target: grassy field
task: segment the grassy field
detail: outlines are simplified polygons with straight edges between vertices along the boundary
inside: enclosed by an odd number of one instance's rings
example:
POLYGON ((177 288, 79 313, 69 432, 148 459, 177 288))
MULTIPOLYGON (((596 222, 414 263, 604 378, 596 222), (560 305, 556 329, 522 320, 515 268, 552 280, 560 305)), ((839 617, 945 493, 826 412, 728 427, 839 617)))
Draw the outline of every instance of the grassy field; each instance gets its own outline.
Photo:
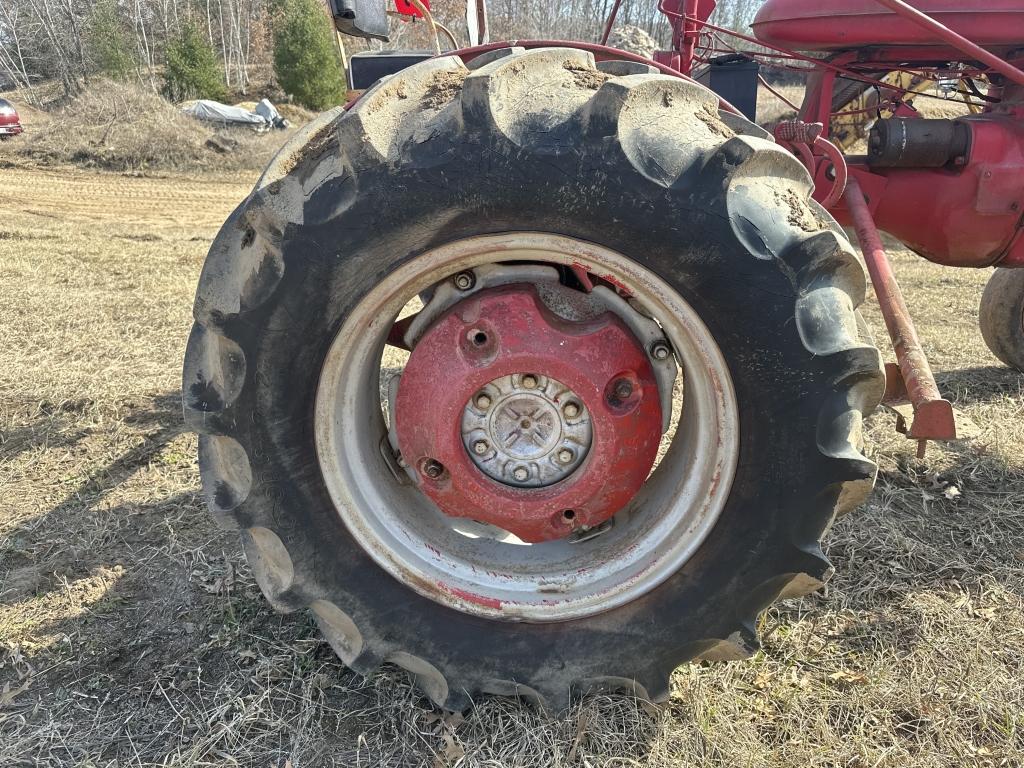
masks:
MULTIPOLYGON (((764 650, 750 661, 678 669, 669 706, 655 713, 628 697, 591 697, 558 722, 512 700, 486 699, 464 717, 440 717, 396 669, 364 681, 338 663, 306 615, 276 616, 259 595, 234 535, 216 530, 204 511, 195 459, 196 439, 183 431, 179 407, 180 368, 193 292, 206 249, 220 222, 246 193, 254 174, 134 177, 11 161, 0 165, 0 682, 0 766, 419 766, 430 767, 665 766, 891 768, 1024 766, 1024 377, 996 365, 976 330, 977 304, 987 273, 939 268, 897 251, 895 263, 944 391, 981 429, 974 442, 932 448, 921 462, 884 412, 871 420, 872 454, 882 467, 877 489, 866 507, 835 525, 827 543, 838 573, 822 594, 776 606, 763 620, 764 650)), ((885 338, 873 306, 867 313, 878 337, 885 338)))

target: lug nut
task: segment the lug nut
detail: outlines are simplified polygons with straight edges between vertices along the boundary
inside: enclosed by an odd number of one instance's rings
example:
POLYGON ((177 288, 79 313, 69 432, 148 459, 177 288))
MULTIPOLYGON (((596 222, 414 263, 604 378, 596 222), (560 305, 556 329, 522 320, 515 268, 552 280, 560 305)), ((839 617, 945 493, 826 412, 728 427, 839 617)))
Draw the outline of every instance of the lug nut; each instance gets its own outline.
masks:
POLYGON ((475 403, 478 408, 482 410, 486 410, 490 407, 492 402, 490 397, 486 394, 479 394, 476 399, 475 403))
POLYGON ((615 398, 621 401, 628 400, 632 395, 634 390, 632 382, 627 379, 618 379, 614 385, 613 390, 615 398))
POLYGON ((568 418, 574 418, 578 416, 580 412, 579 406, 573 402, 569 402, 564 406, 563 411, 564 415, 568 418))
POLYGON ((536 377, 530 374, 526 374, 521 379, 521 384, 524 388, 531 389, 535 388, 538 383, 536 377))
POLYGON ((671 356, 671 351, 668 345, 663 342, 655 342, 652 346, 650 351, 651 355, 655 360, 662 361, 666 360, 671 356))
POLYGON ((470 290, 475 284, 475 277, 472 272, 463 272, 456 275, 453 280, 455 287, 462 291, 470 290))
POLYGON ((569 464, 573 461, 574 455, 572 451, 568 449, 563 449, 559 451, 557 456, 559 463, 564 464, 569 464))
POLYGON ((516 480, 521 482, 526 480, 528 477, 528 470, 522 467, 517 467, 513 472, 513 476, 516 480))
POLYGON ((483 440, 479 440, 474 443, 473 448, 474 452, 478 455, 483 455, 487 453, 489 449, 489 446, 487 442, 483 440))
POLYGON ((422 472, 428 477, 432 479, 438 479, 444 473, 444 468, 441 463, 433 459, 426 459, 422 464, 422 472))

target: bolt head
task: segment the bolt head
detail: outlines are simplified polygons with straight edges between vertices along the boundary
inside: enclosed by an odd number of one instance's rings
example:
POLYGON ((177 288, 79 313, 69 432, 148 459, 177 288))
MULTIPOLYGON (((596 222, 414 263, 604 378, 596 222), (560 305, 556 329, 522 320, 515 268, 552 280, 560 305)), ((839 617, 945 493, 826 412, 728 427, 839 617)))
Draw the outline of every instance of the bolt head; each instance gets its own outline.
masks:
POLYGON ((444 471, 443 465, 439 462, 433 459, 426 459, 422 465, 422 471, 428 478, 435 479, 440 478, 444 471))
POLYGON ((518 481, 525 481, 528 477, 528 472, 524 467, 518 467, 513 472, 513 477, 518 481))
POLYGON ((568 418, 574 418, 578 416, 580 412, 579 406, 573 402, 569 402, 564 406, 563 411, 564 415, 568 418))
POLYGON ((651 349, 651 354, 654 359, 659 361, 663 361, 669 358, 671 354, 671 351, 667 344, 660 342, 656 342, 651 349))
POLYGON ((621 379, 615 382, 614 389, 615 397, 622 401, 629 399, 633 393, 633 384, 627 379, 621 379))
POLYGON ((468 290, 474 286, 475 282, 475 276, 470 272, 463 272, 456 275, 453 281, 456 288, 463 291, 468 290))
POLYGON ((492 402, 491 397, 485 394, 481 394, 476 397, 475 403, 478 408, 482 410, 486 410, 491 406, 492 402))
POLYGON ((558 452, 557 458, 559 462, 563 464, 568 464, 572 462, 574 458, 574 455, 572 451, 567 449, 563 449, 558 452))
POLYGON ((532 389, 536 387, 538 383, 536 377, 530 374, 527 374, 522 377, 520 382, 523 387, 528 389, 532 389))
POLYGON ((474 452, 478 455, 483 455, 487 453, 489 449, 489 446, 487 442, 483 440, 479 440, 474 443, 473 448, 474 452))

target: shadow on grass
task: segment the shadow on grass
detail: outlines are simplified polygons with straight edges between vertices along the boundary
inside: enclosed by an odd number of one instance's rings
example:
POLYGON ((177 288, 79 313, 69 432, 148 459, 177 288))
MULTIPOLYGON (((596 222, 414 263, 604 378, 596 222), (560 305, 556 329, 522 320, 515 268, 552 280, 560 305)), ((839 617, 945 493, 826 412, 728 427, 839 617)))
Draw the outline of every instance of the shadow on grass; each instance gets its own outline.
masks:
POLYGON ((957 405, 965 405, 989 401, 1004 396, 1020 396, 1024 390, 1024 374, 1007 366, 980 366, 936 373, 936 380, 941 392, 952 400, 957 405))

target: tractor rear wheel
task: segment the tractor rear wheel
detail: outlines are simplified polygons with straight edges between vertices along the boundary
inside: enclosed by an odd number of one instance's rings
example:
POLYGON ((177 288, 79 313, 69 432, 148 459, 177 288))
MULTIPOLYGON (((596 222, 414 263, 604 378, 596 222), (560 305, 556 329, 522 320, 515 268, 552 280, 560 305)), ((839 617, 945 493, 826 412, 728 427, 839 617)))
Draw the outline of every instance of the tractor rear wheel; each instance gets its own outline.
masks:
POLYGON ((979 310, 979 324, 985 342, 992 354, 1005 364, 1020 371, 1024 371, 1024 268, 997 268, 989 279, 983 294, 979 310))
POLYGON ((756 649, 755 617, 774 599, 815 590, 831 571, 818 542, 835 515, 860 504, 872 487, 876 467, 861 454, 861 420, 883 393, 878 351, 859 335, 856 309, 865 295, 864 267, 833 220, 809 198, 811 182, 801 164, 748 122, 720 113, 716 96, 697 85, 624 62, 595 64, 590 53, 568 48, 508 49, 465 63, 454 57, 425 61, 378 84, 350 109, 320 116, 283 150, 217 236, 200 279, 182 383, 186 421, 198 432, 203 487, 215 519, 241 529, 244 549, 264 594, 278 610, 310 609, 341 659, 365 675, 390 662, 408 670, 437 705, 461 710, 480 694, 521 695, 560 711, 575 691, 623 688, 656 701, 666 697, 671 669, 690 659, 736 659, 756 649))

